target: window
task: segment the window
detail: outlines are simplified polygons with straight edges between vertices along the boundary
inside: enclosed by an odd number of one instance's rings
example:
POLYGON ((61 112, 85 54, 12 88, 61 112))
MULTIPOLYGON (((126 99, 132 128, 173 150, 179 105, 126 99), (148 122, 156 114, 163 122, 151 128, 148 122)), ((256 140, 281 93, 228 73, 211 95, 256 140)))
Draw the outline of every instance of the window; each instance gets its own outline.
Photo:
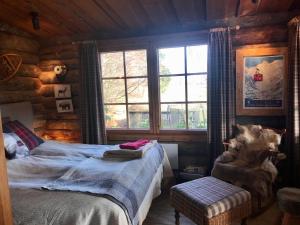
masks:
POLYGON ((147 51, 143 49, 144 50, 124 51, 100 53, 104 103, 105 107, 105 114, 106 128, 133 129, 149 129, 150 126, 149 121, 149 109, 148 86, 147 59, 147 51))
POLYGON ((154 133, 159 132, 159 130, 197 130, 206 129, 207 125, 207 45, 187 45, 185 46, 166 48, 154 48, 113 52, 101 52, 100 54, 106 125, 106 129, 133 130, 147 130, 154 133), (147 53, 149 49, 151 53, 148 60, 147 53), (157 68, 153 67, 157 64, 157 68))
POLYGON ((164 48, 158 49, 159 72, 160 94, 160 129, 206 129, 207 125, 207 45, 196 45, 194 46, 188 46, 172 48, 164 48))

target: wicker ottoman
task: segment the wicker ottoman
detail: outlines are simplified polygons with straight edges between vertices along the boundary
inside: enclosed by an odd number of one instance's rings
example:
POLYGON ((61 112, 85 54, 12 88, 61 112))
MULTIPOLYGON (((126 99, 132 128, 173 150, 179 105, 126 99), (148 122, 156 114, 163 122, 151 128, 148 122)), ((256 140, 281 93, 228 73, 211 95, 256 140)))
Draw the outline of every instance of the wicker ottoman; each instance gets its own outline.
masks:
POLYGON ((199 225, 228 225, 234 222, 242 222, 242 224, 246 224, 246 219, 251 213, 251 196, 249 192, 239 187, 230 184, 213 177, 205 177, 171 187, 171 204, 175 209, 176 225, 179 225, 179 213, 183 214, 199 225))

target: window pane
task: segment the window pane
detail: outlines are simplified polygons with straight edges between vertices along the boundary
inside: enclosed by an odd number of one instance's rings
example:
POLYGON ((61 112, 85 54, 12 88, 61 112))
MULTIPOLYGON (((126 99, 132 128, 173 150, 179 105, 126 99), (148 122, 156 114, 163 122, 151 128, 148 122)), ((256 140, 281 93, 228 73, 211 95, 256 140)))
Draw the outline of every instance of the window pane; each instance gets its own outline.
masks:
POLYGON ((128 106, 129 120, 129 128, 144 129, 149 129, 149 106, 145 104, 143 105, 130 105, 128 106))
POLYGON ((191 75, 187 77, 188 85, 188 101, 206 101, 207 99, 207 75, 191 75))
POLYGON ((161 77, 160 80, 160 94, 161 102, 174 102, 185 101, 185 77, 181 76, 173 77, 175 76, 171 77, 161 77))
POLYGON ((127 84, 128 102, 131 103, 147 103, 148 101, 148 83, 147 78, 135 78, 133 79, 127 79, 127 84))
POLYGON ((134 51, 126 51, 125 53, 126 71, 126 76, 130 77, 131 76, 147 76, 147 54, 146 50, 138 50, 134 51))
POLYGON ((123 52, 113 52, 111 53, 101 53, 101 67, 102 77, 123 77, 124 75, 124 69, 123 56, 123 52))
POLYGON ((184 57, 184 47, 180 47, 176 48, 171 48, 159 49, 159 71, 160 75, 173 74, 182 74, 185 72, 184 57))
POLYGON ((188 46, 187 49, 187 72, 190 73, 207 72, 207 45, 199 45, 197 46, 188 46))
POLYGON ((105 105, 105 116, 106 128, 125 128, 127 127, 126 114, 126 106, 124 105, 105 105))
POLYGON ((111 80, 103 80, 103 87, 104 103, 125 103, 125 88, 124 79, 113 79, 111 80))
POLYGON ((200 103, 194 104, 188 104, 188 123, 189 129, 206 129, 207 127, 207 104, 205 103, 200 103))
POLYGON ((161 128, 164 129, 185 129, 186 127, 186 113, 185 104, 161 104, 161 128))

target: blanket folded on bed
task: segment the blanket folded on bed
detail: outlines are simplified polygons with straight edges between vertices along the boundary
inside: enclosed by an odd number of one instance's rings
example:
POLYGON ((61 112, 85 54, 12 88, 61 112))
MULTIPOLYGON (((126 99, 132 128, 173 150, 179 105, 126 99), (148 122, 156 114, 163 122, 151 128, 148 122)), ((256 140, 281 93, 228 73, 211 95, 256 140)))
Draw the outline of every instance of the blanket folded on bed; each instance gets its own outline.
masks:
POLYGON ((129 159, 133 159, 142 158, 147 151, 152 147, 154 143, 158 143, 155 141, 148 142, 148 143, 141 147, 136 150, 128 149, 121 149, 121 146, 117 145, 113 147, 109 150, 106 150, 103 155, 104 160, 105 159, 114 158, 129 159))
POLYGON ((155 174, 158 168, 162 165, 164 157, 164 151, 161 145, 156 142, 153 142, 152 146, 142 158, 138 160, 124 161, 119 162, 113 161, 105 161, 101 163, 98 161, 102 159, 92 158, 87 159, 70 169, 62 176, 54 181, 49 183, 43 187, 44 189, 86 192, 107 197, 112 201, 121 206, 127 214, 129 219, 128 222, 133 225, 137 225, 139 221, 138 220, 137 212, 145 196, 155 174), (103 163, 105 163, 106 167, 103 167, 103 163))
POLYGON ((149 140, 145 139, 140 139, 138 140, 133 142, 129 142, 125 143, 119 145, 120 149, 127 149, 136 150, 140 148, 146 144, 149 143, 149 140))

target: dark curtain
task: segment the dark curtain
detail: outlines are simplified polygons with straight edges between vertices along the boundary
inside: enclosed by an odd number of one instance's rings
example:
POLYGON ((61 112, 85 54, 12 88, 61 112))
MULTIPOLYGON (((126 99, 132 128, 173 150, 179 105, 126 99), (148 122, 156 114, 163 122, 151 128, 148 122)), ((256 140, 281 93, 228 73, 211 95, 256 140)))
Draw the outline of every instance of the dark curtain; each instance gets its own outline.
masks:
POLYGON ((82 142, 89 144, 106 144, 106 138, 105 125, 103 103, 102 97, 101 76, 100 72, 98 52, 96 43, 85 43, 81 44, 80 49, 81 82, 80 102, 81 106, 81 126, 82 142))
POLYGON ((300 17, 292 19, 289 23, 289 48, 288 85, 288 91, 287 114, 287 135, 286 146, 288 165, 289 169, 287 174, 289 179, 289 185, 300 187, 300 127, 300 118, 299 103, 300 96, 299 92, 300 86, 300 25, 300 17))
POLYGON ((232 46, 230 30, 229 28, 219 28, 215 29, 212 29, 209 34, 208 59, 208 142, 210 157, 210 167, 212 167, 214 161, 224 150, 222 143, 225 139, 229 138, 232 132, 232 126, 235 122, 235 114, 234 116, 235 108, 235 77, 232 70, 232 46))

